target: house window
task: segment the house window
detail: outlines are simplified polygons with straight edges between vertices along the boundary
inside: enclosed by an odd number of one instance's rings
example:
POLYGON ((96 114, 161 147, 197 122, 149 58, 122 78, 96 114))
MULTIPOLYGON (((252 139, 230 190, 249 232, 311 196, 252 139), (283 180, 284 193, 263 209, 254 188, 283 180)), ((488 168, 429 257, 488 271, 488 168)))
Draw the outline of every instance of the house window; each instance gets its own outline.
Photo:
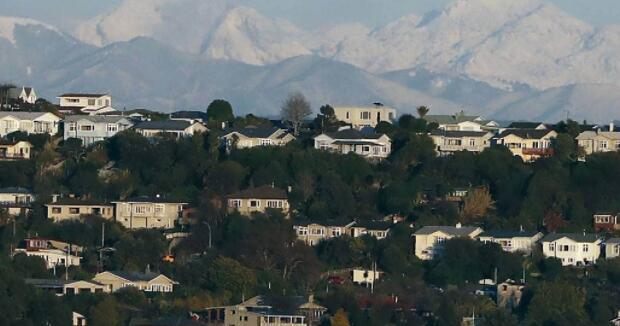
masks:
POLYGON ((90 106, 94 106, 96 102, 95 103, 95 99, 88 99, 88 105, 90 106))
POLYGON ((82 125, 84 126, 80 126, 80 130, 83 131, 90 131, 94 130, 94 127, 90 125, 82 125))
POLYGON ((261 146, 268 146, 272 144, 272 141, 269 139, 261 139, 260 142, 261 146))
POLYGON ((370 150, 370 146, 362 146, 362 152, 369 152, 370 150))
POLYGON ((145 205, 136 205, 134 209, 134 213, 139 214, 146 214, 147 212, 147 206, 145 205))
POLYGON ((435 242, 435 243, 440 244, 444 243, 446 241, 445 237, 436 237, 435 242))
POLYGON ((362 111, 361 113, 360 111, 360 116, 362 120, 369 120, 371 117, 371 115, 369 111, 362 111))
POLYGON ((67 102, 72 103, 78 103, 79 101, 79 99, 73 98, 70 98, 66 99, 67 102))
POLYGON ((283 207, 282 202, 283 201, 275 200, 268 200, 267 203, 267 207, 270 208, 281 208, 283 207))
POLYGON ((470 139, 469 142, 469 146, 475 146, 476 144, 476 143, 475 139, 470 139))
POLYGON ((163 214, 164 212, 164 208, 165 208, 163 204, 155 204, 154 209, 155 214, 163 214))
POLYGON ((233 199, 235 200, 230 200, 230 206, 234 208, 238 208, 242 207, 242 201, 238 199, 233 199))
POLYGON ((74 123, 70 123, 69 126, 69 131, 75 131, 76 129, 76 124, 74 123))
POLYGON ((603 149, 607 149, 608 147, 608 142, 606 141, 600 141, 599 143, 599 147, 603 149))
POLYGON ((114 124, 108 124, 107 126, 107 130, 110 132, 114 132, 118 131, 118 125, 114 124))
POLYGON ((583 252, 588 252, 589 250, 589 245, 587 244, 583 244, 582 249, 583 252))
POLYGON ((71 214, 79 214, 79 208, 75 207, 73 207, 69 208, 70 215, 71 214))
POLYGON ((256 208, 260 207, 260 201, 258 200, 250 200, 250 208, 256 208))
POLYGON ((59 207, 53 207, 52 209, 52 213, 56 214, 60 214, 61 212, 61 208, 59 207))
POLYGON ((615 245, 614 252, 616 254, 620 254, 620 243, 619 245, 615 245))
POLYGON ((549 243, 549 250, 551 251, 555 251, 555 247, 554 243, 549 243))

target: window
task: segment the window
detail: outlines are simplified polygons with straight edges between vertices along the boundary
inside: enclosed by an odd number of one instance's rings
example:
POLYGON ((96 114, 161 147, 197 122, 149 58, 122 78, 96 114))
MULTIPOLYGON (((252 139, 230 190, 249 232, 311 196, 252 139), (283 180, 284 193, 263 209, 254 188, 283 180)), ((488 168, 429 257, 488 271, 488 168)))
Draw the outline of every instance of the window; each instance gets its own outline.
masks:
POLYGON ((71 214, 79 214, 79 208, 75 207, 73 207, 69 208, 70 215, 71 214))
POLYGON ((70 103, 78 103, 79 101, 79 99, 73 98, 67 98, 66 101, 70 103))
POLYGON ((347 111, 346 114, 346 119, 350 119, 350 112, 347 111))
POLYGON ((146 205, 136 205, 134 209, 134 213, 139 214, 146 214, 148 209, 146 205))
POLYGON ((82 125, 84 126, 80 126, 80 130, 83 131, 90 131, 94 130, 94 126, 88 125, 82 125))
POLYGON ((476 144, 476 143, 475 139, 470 139, 469 142, 469 146, 475 146, 476 144))
POLYGON ((444 243, 446 241, 445 237, 436 237, 435 242, 435 243, 440 244, 444 243))
POLYGON ((76 129, 76 123, 70 123, 69 126, 69 131, 75 131, 76 129))
POLYGON ((369 152, 370 150, 370 146, 362 146, 362 152, 369 152))
POLYGON ((162 204, 155 204, 154 209, 155 214, 156 214, 160 215, 164 213, 165 206, 162 204))
POLYGON ((60 207, 53 207, 52 209, 52 213, 56 214, 60 214, 62 210, 60 207))
POLYGON ((608 142, 606 141, 599 141, 599 147, 603 149, 607 149, 608 147, 608 142))
POLYGON ((238 208, 242 207, 242 203, 241 200, 237 199, 233 199, 235 200, 230 200, 230 206, 234 208, 238 208))
POLYGON ((95 99, 88 99, 88 105, 90 106, 94 106, 95 104, 95 99))
POLYGON ((584 252, 588 252, 589 250, 589 245, 587 244, 583 244, 582 247, 582 251, 584 252))
POLYGON ((555 251, 555 247, 554 243, 549 243, 549 250, 551 251, 555 251))
POLYGON ((268 146, 272 144, 272 141, 269 139, 261 139, 260 142, 261 146, 268 146))
POLYGON ((616 244, 618 245, 615 245, 614 249, 614 253, 616 254, 620 254, 620 244, 616 244))
POLYGON ((268 200, 267 203, 267 207, 270 208, 282 208, 283 206, 283 205, 282 201, 278 200, 268 200))
POLYGON ((256 208, 260 207, 260 201, 258 200, 250 200, 250 205, 248 205, 252 208, 256 208))
POLYGON ((115 132, 118 131, 118 125, 114 124, 108 124, 107 127, 107 131, 111 132, 115 132))
POLYGON ((360 118, 363 120, 369 120, 371 117, 371 115, 369 111, 364 111, 360 112, 360 118))

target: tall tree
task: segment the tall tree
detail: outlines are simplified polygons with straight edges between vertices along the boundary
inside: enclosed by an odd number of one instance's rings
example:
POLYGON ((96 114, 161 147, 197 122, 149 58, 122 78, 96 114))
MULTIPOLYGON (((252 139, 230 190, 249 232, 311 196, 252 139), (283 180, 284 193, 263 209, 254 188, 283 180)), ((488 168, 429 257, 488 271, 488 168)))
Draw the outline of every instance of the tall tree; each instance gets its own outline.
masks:
POLYGON ((417 109, 418 116, 421 118, 424 118, 428 113, 430 109, 428 107, 424 106, 419 106, 417 109))
POLYGON ((310 106, 310 104, 303 94, 299 92, 294 93, 290 94, 283 104, 281 108, 281 117, 283 121, 288 121, 292 124, 294 131, 294 135, 299 135, 299 129, 304 118, 308 117, 312 112, 310 106))
POLYGON ((232 121, 234 118, 233 109, 231 105, 228 101, 221 99, 216 99, 210 103, 207 109, 207 116, 210 122, 217 122, 232 121))

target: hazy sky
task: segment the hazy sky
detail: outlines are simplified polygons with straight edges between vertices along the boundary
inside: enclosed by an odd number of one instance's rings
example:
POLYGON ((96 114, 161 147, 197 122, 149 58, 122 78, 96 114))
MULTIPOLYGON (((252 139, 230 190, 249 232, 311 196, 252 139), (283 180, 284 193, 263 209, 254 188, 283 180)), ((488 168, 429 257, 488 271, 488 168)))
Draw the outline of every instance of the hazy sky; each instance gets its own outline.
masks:
MULTIPOLYGON (((386 23, 404 15, 412 13, 422 14, 432 10, 441 8, 452 0, 241 0, 269 16, 285 18, 300 26, 314 28, 323 25, 331 25, 348 22, 361 22, 371 27, 386 23)), ((122 0, 0 0, 0 15, 29 17, 45 21, 66 28, 72 26, 75 22, 111 9, 122 0)), ((592 24, 599 26, 615 23, 620 23, 620 0, 549 0, 571 14, 592 24)))

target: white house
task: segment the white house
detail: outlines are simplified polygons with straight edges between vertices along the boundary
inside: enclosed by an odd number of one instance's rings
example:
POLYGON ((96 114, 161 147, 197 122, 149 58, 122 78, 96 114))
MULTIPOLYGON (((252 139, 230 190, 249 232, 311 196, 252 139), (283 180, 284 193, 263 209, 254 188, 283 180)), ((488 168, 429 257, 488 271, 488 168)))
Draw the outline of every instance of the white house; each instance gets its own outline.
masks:
POLYGON ((563 266, 582 266, 594 264, 600 256, 601 252, 600 246, 602 241, 598 235, 594 234, 566 234, 550 233, 541 240, 544 256, 548 258, 552 257, 560 259, 563 266))
POLYGON ((379 280, 383 273, 384 272, 370 269, 361 269, 357 268, 351 270, 351 276, 353 284, 364 285, 369 285, 379 280))
POLYGON ((620 257, 620 238, 609 238, 605 243, 605 257, 608 259, 612 259, 620 257))
POLYGON ((58 129, 61 118, 52 113, 46 112, 19 112, 11 111, 9 112, 0 112, 0 136, 4 137, 8 134, 19 131, 31 134, 41 134, 46 133, 52 135, 58 134, 58 129))
POLYGON ((415 255, 422 260, 429 260, 440 254, 442 252, 445 241, 453 238, 462 237, 473 239, 484 231, 478 227, 465 227, 459 223, 455 226, 427 226, 423 227, 414 233, 415 243, 415 255))
POLYGON ((376 105, 372 107, 359 107, 355 106, 341 107, 337 106, 333 107, 336 118, 340 121, 350 124, 353 128, 360 129, 366 127, 370 127, 374 128, 378 123, 383 121, 391 123, 394 123, 396 118, 396 110, 386 106, 380 105, 376 105))
POLYGON ((376 159, 380 160, 388 157, 391 152, 391 140, 386 134, 366 133, 353 129, 345 129, 337 132, 332 132, 324 133, 314 137, 314 147, 317 149, 327 150, 342 154, 353 153, 369 159, 376 159))
POLYGON ((24 188, 18 187, 9 187, 0 189, 0 208, 6 211, 10 216, 16 216, 26 212, 30 211, 31 207, 31 203, 35 200, 35 195, 29 190, 24 188))
POLYGON ((491 120, 486 120, 483 116, 467 115, 462 111, 453 115, 427 115, 422 118, 428 122, 437 124, 439 130, 452 131, 475 131, 479 132, 484 131, 497 131, 500 127, 498 123, 491 120))
POLYGON ((61 110, 70 110, 75 109, 87 114, 101 110, 102 108, 111 107, 112 105, 112 99, 110 95, 106 94, 73 93, 68 93, 58 96, 61 110))
POLYGON ((532 231, 486 231, 478 236, 479 240, 486 243, 496 243, 500 245, 504 251, 516 253, 515 252, 526 254, 530 254, 539 241, 543 236, 542 232, 532 231))
POLYGON ((113 136, 118 133, 131 127, 132 123, 130 120, 122 116, 98 116, 76 115, 70 115, 65 118, 64 125, 64 140, 71 138, 76 138, 81 140, 83 146, 88 146, 96 142, 104 140, 113 136))
POLYGON ((55 267, 74 266, 79 266, 80 264, 81 257, 71 254, 66 251, 57 249, 49 249, 27 248, 19 248, 14 250, 17 253, 23 253, 29 256, 33 256, 42 258, 45 262, 47 268, 50 269, 55 267))
POLYGON ((152 137, 166 135, 170 135, 176 138, 187 137, 208 131, 207 127, 198 121, 174 120, 164 120, 162 121, 145 121, 137 124, 133 127, 136 131, 146 137, 152 137))
POLYGON ((455 153, 453 152, 468 151, 478 153, 482 152, 486 148, 490 147, 493 136, 492 132, 480 131, 457 131, 435 130, 429 134, 434 143, 436 151, 441 155, 447 155, 455 153))

